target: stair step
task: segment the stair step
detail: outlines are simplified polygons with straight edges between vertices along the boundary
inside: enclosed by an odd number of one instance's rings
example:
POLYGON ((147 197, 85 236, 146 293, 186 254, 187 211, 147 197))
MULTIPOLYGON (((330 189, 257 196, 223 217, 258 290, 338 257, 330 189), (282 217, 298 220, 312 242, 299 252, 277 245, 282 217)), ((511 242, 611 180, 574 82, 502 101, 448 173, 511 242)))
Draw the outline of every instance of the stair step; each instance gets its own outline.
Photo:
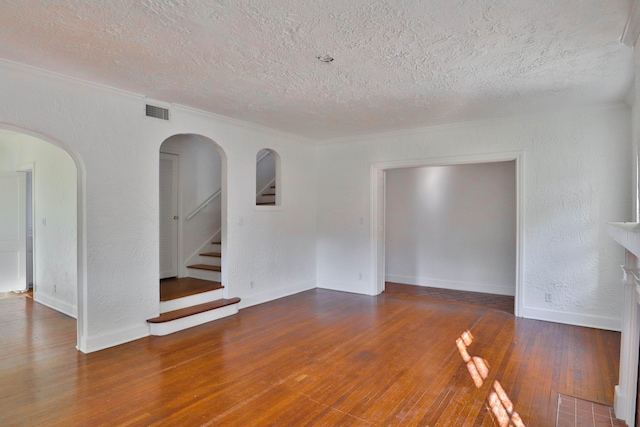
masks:
POLYGON ((156 318, 148 319, 147 322, 156 324, 159 323, 164 323, 213 310, 234 304, 240 302, 240 298, 236 298, 226 299, 222 299, 202 304, 168 312, 162 314, 156 318))
POLYGON ((169 279, 164 279, 160 281, 160 301, 163 302, 191 296, 197 294, 222 289, 223 287, 220 282, 203 280, 195 278, 173 278, 169 279))
POLYGON ((221 253, 217 252, 211 252, 207 253, 201 253, 198 255, 203 256, 210 257, 214 257, 218 258, 221 257, 221 253))
POLYGON ((210 243, 213 243, 211 244, 221 245, 221 241, 214 241, 210 243))
POLYGON ((261 203, 256 203, 256 205, 263 206, 269 205, 271 206, 275 206, 276 203, 274 202, 263 202, 261 203))
POLYGON ((212 271, 221 272, 221 266, 215 266, 203 264, 193 264, 195 265, 190 265, 186 267, 188 268, 212 271))
POLYGON ((276 196, 276 193, 263 193, 262 196, 276 196))

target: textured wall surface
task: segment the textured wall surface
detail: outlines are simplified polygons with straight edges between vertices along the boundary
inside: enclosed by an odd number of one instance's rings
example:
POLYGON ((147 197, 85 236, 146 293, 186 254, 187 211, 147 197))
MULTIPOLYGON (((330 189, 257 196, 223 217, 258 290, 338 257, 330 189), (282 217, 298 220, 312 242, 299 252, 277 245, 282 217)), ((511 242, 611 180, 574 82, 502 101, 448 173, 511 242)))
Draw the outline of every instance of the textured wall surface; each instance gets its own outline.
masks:
POLYGON ((214 0, 134 0, 3 0, 0 18, 0 57, 142 94, 167 102, 178 103, 317 139, 403 129, 592 102, 622 101, 632 81, 631 49, 619 43, 630 7, 630 0, 487 0, 480 2, 461 0, 214 0), (331 63, 320 63, 315 57, 328 53, 336 59, 331 63))
POLYGON ((62 150, 50 144, 31 136, 0 129, 0 152, 3 158, 3 170, 17 170, 23 163, 35 162, 33 189, 35 202, 34 235, 34 273, 34 299, 75 317, 77 311, 77 199, 76 169, 72 159, 62 150))
POLYGON ((75 159, 80 175, 80 230, 78 238, 86 258, 78 260, 81 268, 79 313, 80 349, 95 350, 149 334, 146 319, 156 316, 159 310, 158 261, 158 166, 160 145, 169 136, 184 133, 200 134, 216 142, 227 156, 227 221, 225 230, 229 295, 243 297, 243 304, 257 303, 315 286, 315 199, 314 148, 291 136, 182 108, 173 109, 170 123, 144 117, 144 98, 93 86, 2 62, 0 66, 0 94, 13 102, 0 104, 0 127, 13 127, 33 132, 65 149, 75 159), (283 205, 279 211, 258 211, 255 206, 255 157, 258 150, 265 147, 275 149, 281 156, 283 205))
POLYGON ((504 162, 394 169, 386 172, 385 221, 385 268, 386 280, 399 283, 511 295, 515 295, 517 242, 516 235, 516 174, 515 161, 504 162))
POLYGON ((370 164, 374 162, 410 160, 517 151, 523 151, 524 160, 523 215, 524 281, 523 285, 524 315, 534 317, 614 328, 619 327, 621 294, 619 266, 623 259, 623 250, 606 235, 606 222, 632 219, 632 164, 628 107, 612 107, 527 116, 427 129, 420 132, 402 132, 364 137, 319 148, 318 167, 324 178, 319 181, 318 202, 318 286, 360 292, 373 280, 370 276, 370 164), (545 302, 544 293, 553 293, 553 302, 545 302))

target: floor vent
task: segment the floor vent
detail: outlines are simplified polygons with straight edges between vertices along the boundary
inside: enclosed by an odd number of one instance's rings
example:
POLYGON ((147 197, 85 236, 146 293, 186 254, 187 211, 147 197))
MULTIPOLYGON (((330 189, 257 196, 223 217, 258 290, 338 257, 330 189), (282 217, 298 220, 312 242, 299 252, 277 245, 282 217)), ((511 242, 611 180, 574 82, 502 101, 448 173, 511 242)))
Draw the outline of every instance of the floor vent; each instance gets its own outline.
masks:
POLYGON ((145 113, 147 117, 151 117, 169 121, 169 109, 156 106, 148 104, 146 104, 146 108, 145 113))

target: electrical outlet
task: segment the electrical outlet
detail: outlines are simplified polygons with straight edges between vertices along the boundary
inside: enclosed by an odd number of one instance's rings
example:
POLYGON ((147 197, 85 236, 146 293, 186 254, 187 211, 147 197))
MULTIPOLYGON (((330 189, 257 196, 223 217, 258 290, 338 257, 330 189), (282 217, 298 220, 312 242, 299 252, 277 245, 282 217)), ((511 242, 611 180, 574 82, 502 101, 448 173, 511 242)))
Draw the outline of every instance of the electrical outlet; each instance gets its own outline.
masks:
POLYGON ((552 294, 550 293, 545 293, 545 302, 552 302, 552 294))

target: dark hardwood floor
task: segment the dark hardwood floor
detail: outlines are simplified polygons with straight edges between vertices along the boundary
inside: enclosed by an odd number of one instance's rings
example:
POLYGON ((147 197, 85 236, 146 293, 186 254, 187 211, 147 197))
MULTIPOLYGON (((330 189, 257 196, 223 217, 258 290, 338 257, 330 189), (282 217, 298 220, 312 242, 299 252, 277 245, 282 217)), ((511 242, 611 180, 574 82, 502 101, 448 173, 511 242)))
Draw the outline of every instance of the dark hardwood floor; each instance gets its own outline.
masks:
POLYGON ((390 292, 374 297, 323 290, 313 290, 239 311, 238 315, 163 337, 150 337, 88 355, 75 351, 76 321, 25 298, 0 299, 0 426, 142 425, 203 426, 412 426, 499 426, 490 405, 508 407, 506 398, 514 404, 509 416, 515 425, 518 415, 526 426, 554 426, 558 393, 611 405, 618 372, 619 333, 517 318, 505 312, 475 305, 440 301, 405 292, 390 292))

